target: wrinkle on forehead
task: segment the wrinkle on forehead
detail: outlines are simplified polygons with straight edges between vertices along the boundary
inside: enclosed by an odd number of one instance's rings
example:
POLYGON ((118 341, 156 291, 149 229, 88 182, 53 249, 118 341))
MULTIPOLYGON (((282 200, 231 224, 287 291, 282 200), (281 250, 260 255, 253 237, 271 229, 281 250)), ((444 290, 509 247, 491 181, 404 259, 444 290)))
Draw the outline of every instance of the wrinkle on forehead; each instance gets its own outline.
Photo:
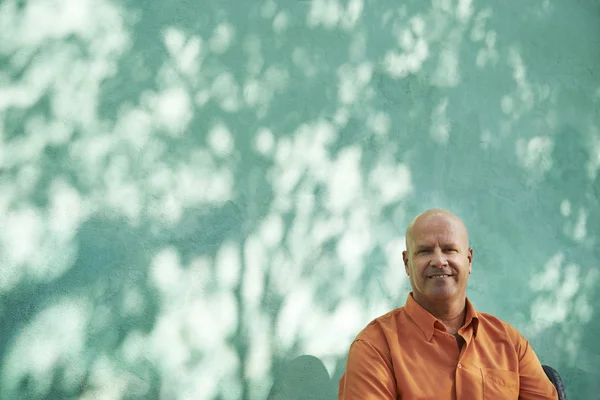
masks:
POLYGON ((407 227, 405 237, 406 243, 405 243, 407 251, 414 240, 415 228, 420 228, 422 224, 424 224, 433 218, 440 219, 448 224, 444 229, 448 235, 451 235, 453 230, 459 237, 459 241, 464 241, 465 246, 468 247, 468 232, 463 222, 457 216, 446 210, 440 209, 430 209, 416 216, 407 227))

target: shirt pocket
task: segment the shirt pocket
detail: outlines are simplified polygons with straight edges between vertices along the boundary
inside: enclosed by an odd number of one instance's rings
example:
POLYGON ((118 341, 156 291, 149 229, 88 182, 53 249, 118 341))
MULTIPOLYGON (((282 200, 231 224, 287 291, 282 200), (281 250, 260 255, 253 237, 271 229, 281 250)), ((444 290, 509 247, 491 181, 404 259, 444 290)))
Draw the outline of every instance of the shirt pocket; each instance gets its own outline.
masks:
POLYGON ((501 400, 518 399, 519 393, 519 377, 518 373, 510 371, 486 368, 481 368, 483 391, 483 400, 501 400))

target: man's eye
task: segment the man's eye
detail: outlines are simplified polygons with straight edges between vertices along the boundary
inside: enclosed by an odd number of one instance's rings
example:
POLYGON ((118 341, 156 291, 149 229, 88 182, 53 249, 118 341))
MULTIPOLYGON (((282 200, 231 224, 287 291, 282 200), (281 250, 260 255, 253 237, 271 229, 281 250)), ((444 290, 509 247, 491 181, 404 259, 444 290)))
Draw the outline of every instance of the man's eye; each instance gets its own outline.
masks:
POLYGON ((445 250, 448 252, 457 252, 457 250, 453 248, 449 248, 445 250))

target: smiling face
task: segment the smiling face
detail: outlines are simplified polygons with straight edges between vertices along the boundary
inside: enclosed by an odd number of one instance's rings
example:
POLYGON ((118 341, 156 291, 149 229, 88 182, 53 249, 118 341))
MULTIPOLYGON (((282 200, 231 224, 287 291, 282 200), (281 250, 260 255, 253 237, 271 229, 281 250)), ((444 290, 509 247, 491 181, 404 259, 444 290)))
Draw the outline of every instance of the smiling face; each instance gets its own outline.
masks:
POLYGON ((440 210, 435 210, 425 213, 416 218, 407 230, 406 241, 407 250, 403 252, 403 256, 406 272, 409 276, 415 300, 421 303, 437 302, 443 300, 451 300, 466 296, 466 287, 472 264, 472 249, 468 247, 468 233, 463 223, 457 217, 446 211, 440 210))

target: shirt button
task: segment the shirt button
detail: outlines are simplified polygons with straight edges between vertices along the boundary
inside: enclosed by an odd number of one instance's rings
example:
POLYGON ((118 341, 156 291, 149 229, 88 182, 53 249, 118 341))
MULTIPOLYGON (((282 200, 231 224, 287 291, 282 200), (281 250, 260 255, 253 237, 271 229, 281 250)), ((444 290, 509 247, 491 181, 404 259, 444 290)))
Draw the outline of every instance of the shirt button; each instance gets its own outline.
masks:
POLYGON ((460 370, 462 367, 462 366, 459 362, 458 367, 460 370))

